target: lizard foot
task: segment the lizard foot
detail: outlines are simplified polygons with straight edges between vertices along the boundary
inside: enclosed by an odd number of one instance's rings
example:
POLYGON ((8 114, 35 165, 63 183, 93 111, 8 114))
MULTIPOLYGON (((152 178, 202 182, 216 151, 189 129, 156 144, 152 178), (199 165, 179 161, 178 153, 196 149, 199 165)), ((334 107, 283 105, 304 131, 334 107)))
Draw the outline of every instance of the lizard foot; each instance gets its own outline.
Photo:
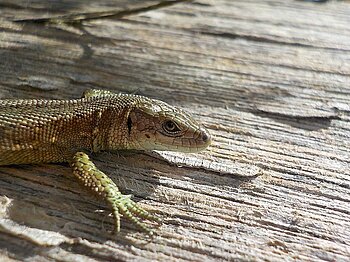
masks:
POLYGON ((97 168, 89 158, 88 155, 82 152, 77 152, 74 156, 71 165, 73 169, 73 173, 85 187, 87 187, 95 193, 102 197, 111 207, 115 222, 114 231, 116 233, 120 231, 120 219, 121 215, 134 223, 143 230, 151 235, 153 234, 153 231, 139 219, 145 219, 159 223, 161 223, 161 221, 158 217, 154 216, 139 206, 131 199, 131 195, 122 195, 116 184, 105 174, 97 168))

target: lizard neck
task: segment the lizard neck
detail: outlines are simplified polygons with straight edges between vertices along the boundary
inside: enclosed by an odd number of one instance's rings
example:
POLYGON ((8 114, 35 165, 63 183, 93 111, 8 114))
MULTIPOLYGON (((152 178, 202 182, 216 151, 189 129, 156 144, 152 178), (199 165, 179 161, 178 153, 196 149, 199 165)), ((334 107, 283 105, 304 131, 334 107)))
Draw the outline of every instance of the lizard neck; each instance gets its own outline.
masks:
POLYGON ((121 109, 109 108, 102 111, 95 112, 95 126, 92 132, 92 152, 120 150, 127 148, 128 143, 127 139, 128 135, 127 121, 129 110, 125 108, 121 109))

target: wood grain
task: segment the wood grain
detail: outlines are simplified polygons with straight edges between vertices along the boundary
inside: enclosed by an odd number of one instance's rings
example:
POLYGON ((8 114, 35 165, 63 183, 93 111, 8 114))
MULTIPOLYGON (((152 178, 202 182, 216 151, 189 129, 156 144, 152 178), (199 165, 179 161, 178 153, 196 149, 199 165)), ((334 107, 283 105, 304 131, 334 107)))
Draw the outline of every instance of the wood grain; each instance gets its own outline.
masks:
POLYGON ((0 238, 1 256, 6 259, 23 260, 105 261, 118 260, 156 260, 181 261, 252 260, 256 261, 305 260, 346 261, 350 256, 350 162, 350 95, 349 80, 350 36, 348 28, 350 20, 350 4, 346 1, 332 1, 322 4, 300 1, 258 1, 200 0, 190 3, 182 3, 118 19, 98 19, 73 26, 35 23, 15 23, 6 18, 0 24, 0 98, 36 97, 60 99, 78 97, 87 88, 100 88, 122 92, 135 92, 178 105, 191 112, 209 128, 214 137, 213 146, 201 154, 159 153, 104 153, 94 156, 96 164, 116 181, 124 192, 133 194, 139 204, 165 219, 155 238, 149 238, 124 220, 122 233, 114 237, 107 232, 113 225, 107 206, 87 194, 76 182, 66 165, 35 165, 0 168, 1 233, 0 238))

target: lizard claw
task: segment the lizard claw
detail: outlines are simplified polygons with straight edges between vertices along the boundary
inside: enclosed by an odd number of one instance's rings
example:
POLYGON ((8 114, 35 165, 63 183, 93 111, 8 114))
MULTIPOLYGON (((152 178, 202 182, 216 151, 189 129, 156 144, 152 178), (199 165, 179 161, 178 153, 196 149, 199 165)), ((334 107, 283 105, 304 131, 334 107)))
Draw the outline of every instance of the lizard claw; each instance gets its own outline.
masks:
POLYGON ((81 152, 77 152, 74 156, 71 165, 73 169, 73 173, 83 184, 91 190, 104 198, 111 207, 115 222, 114 231, 116 233, 120 231, 120 216, 123 216, 134 223, 143 230, 152 236, 153 231, 139 219, 144 219, 154 221, 160 224, 162 222, 158 217, 154 216, 131 200, 131 195, 122 195, 116 184, 93 164, 85 153, 81 152))
POLYGON ((107 201, 111 206, 113 211, 113 215, 115 219, 115 224, 114 233, 120 232, 120 215, 121 215, 131 221, 144 231, 151 235, 154 232, 139 219, 145 219, 159 223, 161 223, 161 220, 136 204, 132 199, 131 201, 131 195, 124 195, 120 194, 115 195, 111 194, 111 196, 107 196, 107 201))

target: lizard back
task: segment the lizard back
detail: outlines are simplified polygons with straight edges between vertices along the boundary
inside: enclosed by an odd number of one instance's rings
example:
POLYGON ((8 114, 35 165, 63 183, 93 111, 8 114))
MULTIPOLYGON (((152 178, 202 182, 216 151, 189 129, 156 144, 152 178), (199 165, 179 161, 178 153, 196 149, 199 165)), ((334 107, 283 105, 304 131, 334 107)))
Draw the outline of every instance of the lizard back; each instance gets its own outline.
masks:
POLYGON ((66 162, 76 150, 93 150, 93 135, 97 122, 104 123, 101 120, 104 111, 113 106, 114 111, 118 110, 119 108, 121 112, 128 102, 121 103, 121 98, 116 102, 105 96, 92 97, 70 100, 38 100, 34 99, 22 100, 0 100, 0 165, 52 162, 66 162))

